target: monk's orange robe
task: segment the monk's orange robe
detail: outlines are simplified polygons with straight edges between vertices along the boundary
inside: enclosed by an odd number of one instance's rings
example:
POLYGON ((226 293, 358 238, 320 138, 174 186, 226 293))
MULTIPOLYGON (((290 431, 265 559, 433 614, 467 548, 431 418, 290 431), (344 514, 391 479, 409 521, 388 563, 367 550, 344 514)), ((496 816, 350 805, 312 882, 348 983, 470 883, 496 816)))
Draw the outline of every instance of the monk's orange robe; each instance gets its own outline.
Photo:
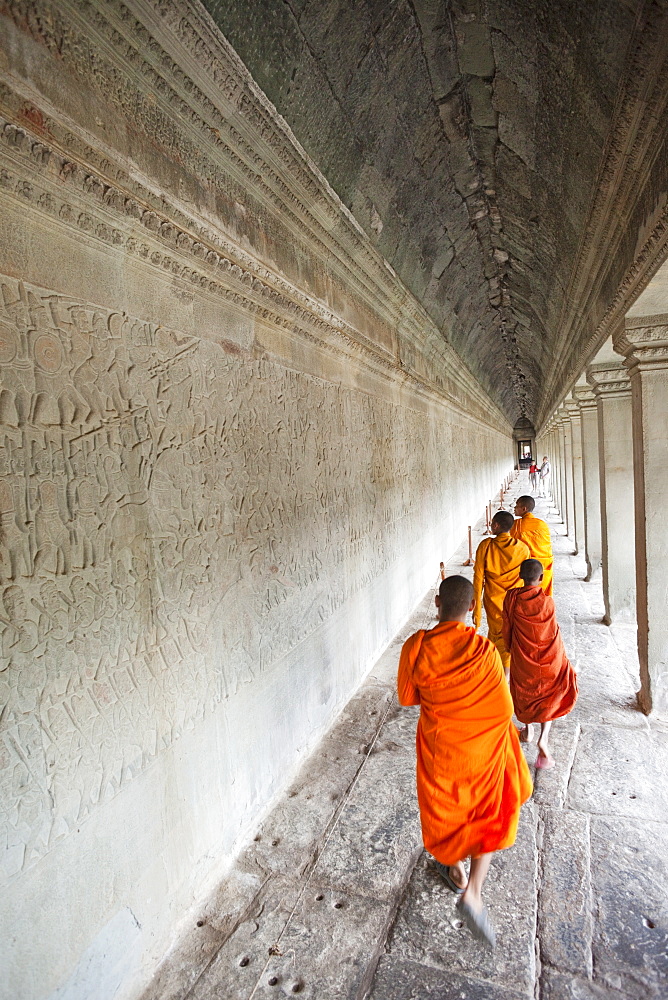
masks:
POLYGON ((549 527, 547 523, 530 512, 526 512, 521 518, 516 519, 510 533, 515 538, 522 541, 529 547, 530 557, 539 560, 543 566, 544 572, 542 587, 546 594, 552 595, 553 569, 553 557, 551 535, 549 527))
POLYGON ((509 668, 509 654, 503 641, 502 631, 503 603, 507 590, 523 585, 519 575, 519 567, 524 560, 529 558, 529 549, 524 543, 513 538, 506 531, 494 537, 483 539, 476 551, 473 580, 475 605, 473 617, 475 627, 479 628, 481 620, 481 598, 485 610, 488 627, 488 636, 500 653, 504 670, 509 668))
POLYGON ((510 652, 510 689, 517 719, 523 723, 552 721, 569 713, 575 704, 578 692, 577 677, 566 655, 557 621, 553 599, 543 591, 540 585, 508 591, 503 606, 503 630, 505 643, 510 652))
POLYGON ((429 631, 421 630, 410 637, 402 647, 398 675, 398 692, 401 705, 421 705, 416 737, 418 798, 424 846, 437 859, 446 865, 513 845, 516 835, 521 804, 531 796, 532 783, 512 719, 512 702, 497 650, 488 640, 460 622, 444 622, 429 631))

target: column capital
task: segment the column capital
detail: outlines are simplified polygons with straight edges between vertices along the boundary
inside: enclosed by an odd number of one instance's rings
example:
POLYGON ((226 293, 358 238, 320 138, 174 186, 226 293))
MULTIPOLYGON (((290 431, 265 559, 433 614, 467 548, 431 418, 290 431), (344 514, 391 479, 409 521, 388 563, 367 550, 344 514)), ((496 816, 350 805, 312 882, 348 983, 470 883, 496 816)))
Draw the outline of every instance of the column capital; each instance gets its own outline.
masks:
POLYGON ((580 407, 578 401, 574 399, 569 399, 564 402, 564 406, 570 420, 579 420, 581 416, 580 411, 580 407))
POLYGON ((591 409, 596 409, 596 396, 590 385, 585 386, 575 386, 572 391, 572 393, 581 411, 591 409))
POLYGON ((623 361, 620 365, 612 364, 595 364, 588 367, 586 371, 586 378, 597 398, 630 395, 631 391, 629 372, 623 361))
POLYGON ((668 367, 668 314, 649 317, 636 317, 626 320, 624 328, 614 339, 615 350, 624 354, 630 374, 637 369, 644 370, 656 368, 663 369, 668 367))

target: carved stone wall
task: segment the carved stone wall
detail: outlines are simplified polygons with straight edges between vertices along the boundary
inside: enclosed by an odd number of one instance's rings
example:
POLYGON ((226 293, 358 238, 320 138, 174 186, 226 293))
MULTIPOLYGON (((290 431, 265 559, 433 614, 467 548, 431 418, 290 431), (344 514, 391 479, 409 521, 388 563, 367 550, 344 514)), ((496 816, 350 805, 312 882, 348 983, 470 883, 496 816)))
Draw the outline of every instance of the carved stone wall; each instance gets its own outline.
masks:
POLYGON ((419 307, 356 226, 222 39, 190 3, 68 1, 57 4, 0 4, 5 55, 0 83, 0 722, 1 868, 5 879, 0 899, 1 998, 84 997, 86 969, 99 967, 96 1000, 135 993, 169 943, 176 924, 206 882, 220 873, 271 797, 279 791, 436 575, 437 567, 500 482, 512 459, 509 427, 419 307))

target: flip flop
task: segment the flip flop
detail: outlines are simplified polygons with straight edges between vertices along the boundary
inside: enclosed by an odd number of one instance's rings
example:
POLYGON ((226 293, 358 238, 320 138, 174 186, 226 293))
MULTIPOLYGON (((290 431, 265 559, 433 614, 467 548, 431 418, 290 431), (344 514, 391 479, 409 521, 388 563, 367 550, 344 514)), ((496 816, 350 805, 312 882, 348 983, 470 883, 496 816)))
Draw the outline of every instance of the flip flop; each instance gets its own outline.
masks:
POLYGON ((464 892, 464 888, 457 885, 452 878, 449 871, 449 867, 444 865, 435 859, 435 863, 437 870, 450 890, 459 895, 464 892))
POLYGON ((478 914, 466 903, 459 899, 456 904, 456 908, 474 937, 478 940, 485 942, 493 949, 496 943, 496 935, 486 907, 484 907, 478 914))
POLYGON ((555 760, 551 757, 546 757, 540 753, 536 758, 535 767, 538 769, 552 769, 555 765, 555 760))

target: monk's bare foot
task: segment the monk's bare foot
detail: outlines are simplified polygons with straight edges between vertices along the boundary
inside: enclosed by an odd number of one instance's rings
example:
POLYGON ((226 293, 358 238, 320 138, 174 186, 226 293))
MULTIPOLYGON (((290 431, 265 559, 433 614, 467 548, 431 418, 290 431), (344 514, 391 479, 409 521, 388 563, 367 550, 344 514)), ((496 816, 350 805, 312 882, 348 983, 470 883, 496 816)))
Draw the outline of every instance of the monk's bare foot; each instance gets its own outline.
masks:
POLYGON ((536 759, 535 767, 538 769, 552 769, 555 765, 555 761, 553 757, 546 755, 541 752, 540 751, 536 759))
POLYGON ((534 729, 533 724, 529 724, 519 731, 519 738, 520 742, 525 743, 532 743, 534 736, 534 729))
POLYGON ((468 882, 468 878, 462 862, 459 862, 454 865, 449 866, 449 873, 452 880, 459 888, 466 889, 468 882))
POLYGON ((481 895, 476 893, 471 889, 469 888, 462 893, 461 899, 461 903, 469 906, 474 913, 478 914, 482 912, 483 906, 481 895))

